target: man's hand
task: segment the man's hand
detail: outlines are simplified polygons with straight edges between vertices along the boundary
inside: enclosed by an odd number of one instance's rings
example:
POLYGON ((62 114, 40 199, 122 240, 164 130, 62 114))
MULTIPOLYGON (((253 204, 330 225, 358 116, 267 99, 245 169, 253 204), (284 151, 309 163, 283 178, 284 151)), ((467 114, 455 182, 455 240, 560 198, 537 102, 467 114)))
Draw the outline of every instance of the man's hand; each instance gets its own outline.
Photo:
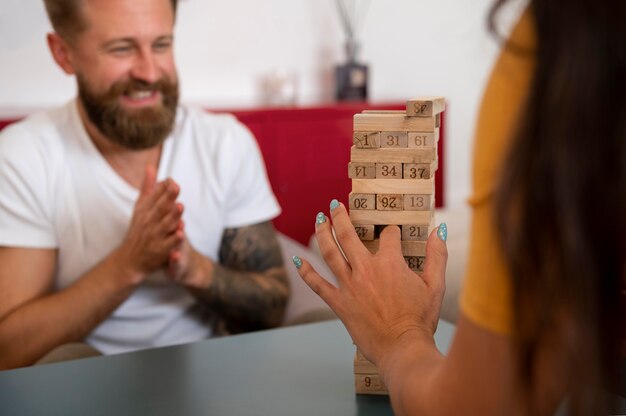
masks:
POLYGON ((186 241, 181 245, 180 249, 173 250, 170 260, 169 276, 187 286, 195 297, 210 309, 213 319, 212 326, 216 334, 225 335, 275 327, 283 321, 286 306, 289 296, 289 282, 283 265, 280 247, 271 221, 265 221, 261 223, 224 230, 219 253, 219 262, 215 262, 199 253, 186 241))
POLYGON ((156 172, 154 166, 147 166, 139 197, 135 205, 133 214, 129 228, 119 251, 122 266, 129 274, 135 284, 139 284, 152 271, 167 266, 171 252, 177 247, 180 247, 184 240, 183 224, 181 218, 183 210, 182 204, 176 202, 179 192, 179 187, 171 178, 156 184, 156 172))
MULTIPOLYGON (((206 289, 211 285, 212 277, 213 263, 194 249, 185 237, 183 242, 170 252, 167 274, 173 281, 194 289, 206 289)), ((184 233, 184 225, 181 220, 180 231, 184 233)))

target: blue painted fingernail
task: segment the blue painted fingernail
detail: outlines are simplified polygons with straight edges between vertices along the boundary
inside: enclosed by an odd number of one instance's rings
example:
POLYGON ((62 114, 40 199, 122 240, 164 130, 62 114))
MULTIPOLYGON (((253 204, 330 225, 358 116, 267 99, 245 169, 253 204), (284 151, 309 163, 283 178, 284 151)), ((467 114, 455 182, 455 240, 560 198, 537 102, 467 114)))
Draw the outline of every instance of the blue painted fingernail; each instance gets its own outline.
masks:
POLYGON ((302 267, 302 261, 298 256, 294 256, 293 255, 292 260, 296 268, 299 269, 302 267))
POLYGON ((441 223, 438 228, 437 233, 437 237, 438 235, 439 239, 445 242, 447 240, 447 236, 448 232, 447 231, 447 227, 446 223, 441 223))
POLYGON ((324 213, 323 212, 319 212, 316 217, 316 224, 322 224, 326 222, 326 217, 324 213))
POLYGON ((330 203, 330 209, 333 210, 339 206, 339 201, 335 199, 333 199, 330 203))

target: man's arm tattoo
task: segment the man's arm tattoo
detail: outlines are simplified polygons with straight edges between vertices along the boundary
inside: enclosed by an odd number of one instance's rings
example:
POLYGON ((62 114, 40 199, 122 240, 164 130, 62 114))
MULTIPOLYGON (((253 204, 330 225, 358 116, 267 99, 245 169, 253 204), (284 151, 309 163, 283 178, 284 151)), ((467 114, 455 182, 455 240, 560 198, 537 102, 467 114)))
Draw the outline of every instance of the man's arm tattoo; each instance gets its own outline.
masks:
POLYGON ((225 229, 219 252, 219 264, 215 263, 212 284, 207 290, 195 290, 194 294, 211 309, 214 329, 217 333, 238 333, 278 326, 282 322, 289 295, 289 284, 286 271, 283 264, 281 251, 272 223, 269 221, 245 227, 225 229))

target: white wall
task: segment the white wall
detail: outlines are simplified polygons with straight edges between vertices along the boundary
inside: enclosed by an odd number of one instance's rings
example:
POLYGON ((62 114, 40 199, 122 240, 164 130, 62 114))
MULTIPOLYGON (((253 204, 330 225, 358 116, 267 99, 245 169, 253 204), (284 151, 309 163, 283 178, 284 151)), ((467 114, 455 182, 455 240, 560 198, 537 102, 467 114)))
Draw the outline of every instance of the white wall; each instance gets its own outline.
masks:
MULTIPOLYGON (((219 107, 247 107, 260 103, 260 81, 279 67, 295 73, 299 81, 299 103, 306 104, 330 100, 333 94, 332 67, 343 60, 343 36, 333 0, 180 0, 176 34, 176 53, 181 81, 183 100, 219 107)), ((496 42, 486 33, 485 18, 491 0, 372 0, 363 29, 361 58, 371 67, 370 96, 372 101, 401 101, 420 95, 444 95, 448 100, 446 151, 446 195, 449 206, 462 205, 470 190, 469 175, 474 121, 482 90, 497 52, 496 42)), ((74 80, 63 75, 50 58, 45 42, 45 33, 50 30, 42 0, 0 0, 0 117, 62 103, 75 95, 74 80)), ((517 11, 509 9, 504 27, 508 28, 517 11)))

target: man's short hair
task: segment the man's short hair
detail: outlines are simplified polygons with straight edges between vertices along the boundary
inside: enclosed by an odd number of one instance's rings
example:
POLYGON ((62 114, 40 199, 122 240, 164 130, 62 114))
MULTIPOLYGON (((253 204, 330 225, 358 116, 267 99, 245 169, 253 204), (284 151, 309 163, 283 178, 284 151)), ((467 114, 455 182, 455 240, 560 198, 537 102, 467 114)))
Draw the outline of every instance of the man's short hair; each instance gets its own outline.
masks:
MULTIPOLYGON (((49 19, 55 31, 64 38, 68 40, 72 39, 86 29, 86 23, 81 15, 80 6, 84 0, 44 0, 45 5, 49 19)), ((175 15, 177 4, 177 0, 170 0, 175 15)))

